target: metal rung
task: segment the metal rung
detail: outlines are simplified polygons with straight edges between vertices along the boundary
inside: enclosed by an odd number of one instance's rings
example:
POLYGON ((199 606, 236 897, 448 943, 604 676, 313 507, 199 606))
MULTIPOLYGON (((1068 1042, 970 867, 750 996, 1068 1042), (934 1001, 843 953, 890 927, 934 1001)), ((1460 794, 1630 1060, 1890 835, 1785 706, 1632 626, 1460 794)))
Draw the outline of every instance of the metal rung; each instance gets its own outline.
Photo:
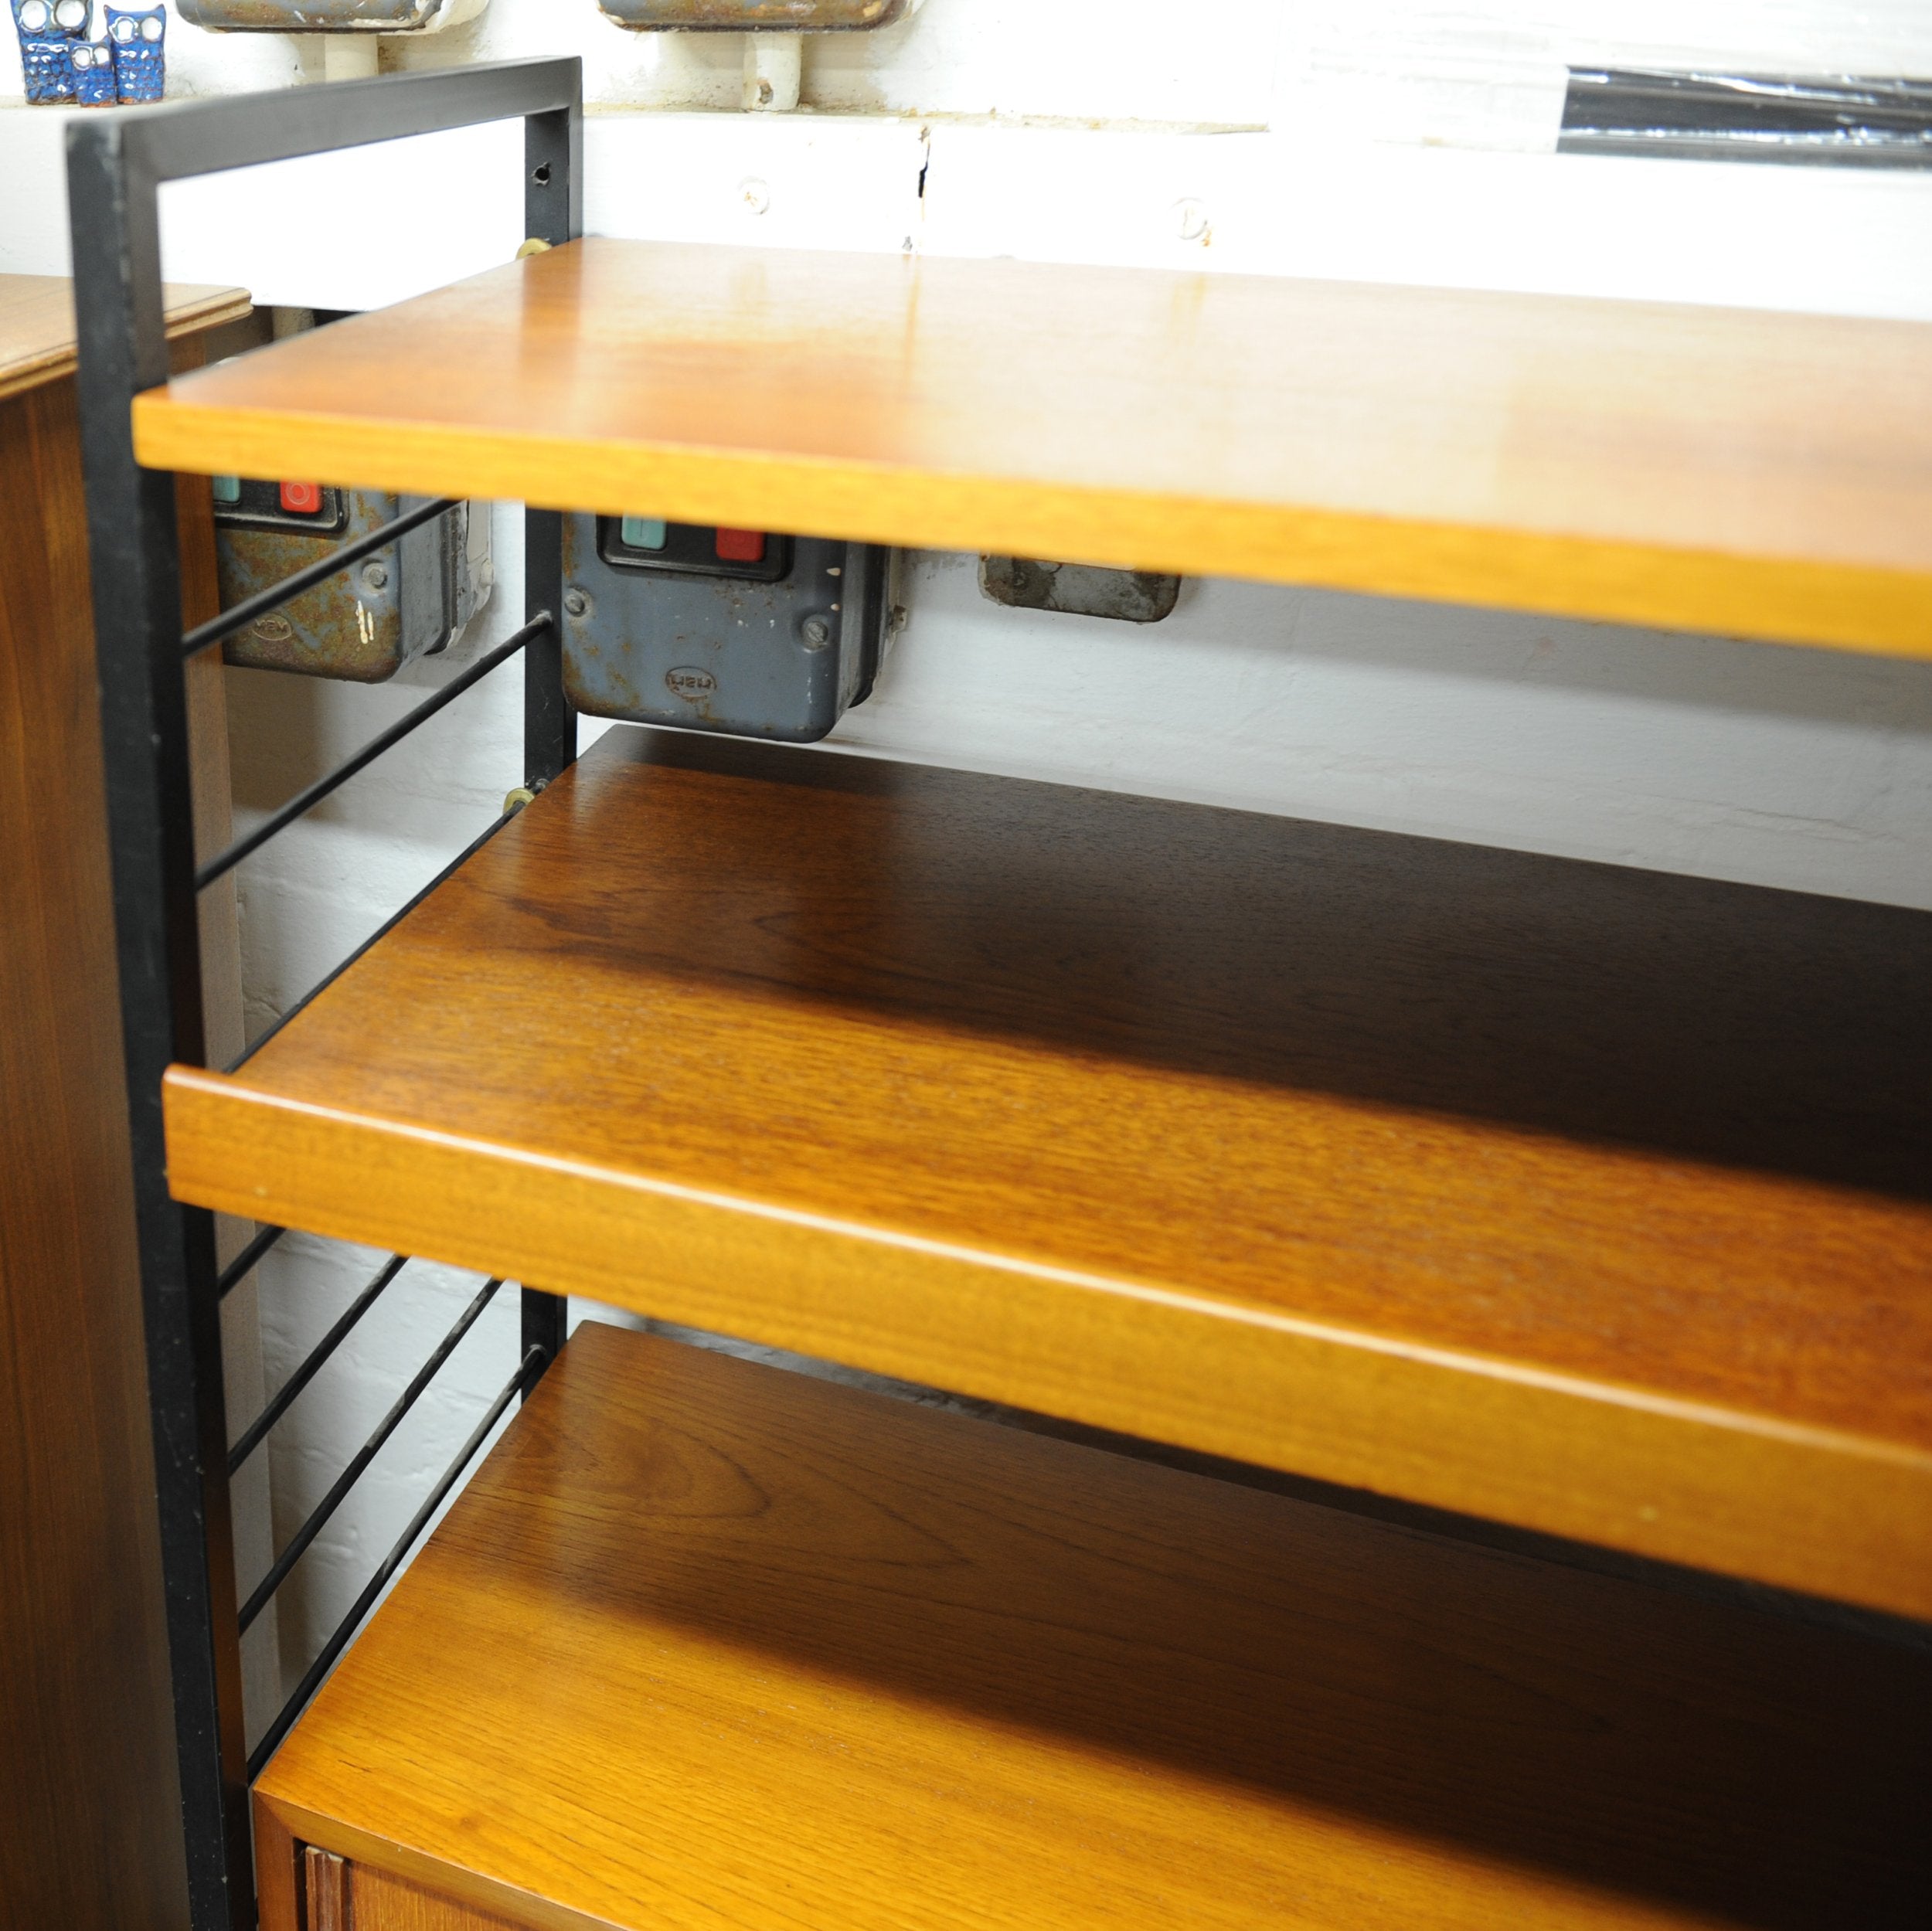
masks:
POLYGON ((301 1528, 242 1608, 238 1618, 240 1630, 245 1633, 375 1457, 495 1297, 502 1283, 499 1277, 487 1283, 301 1528))
POLYGON ((551 614, 543 612, 365 746, 333 772, 310 786, 256 829, 199 869, 195 880, 196 891, 205 889, 296 820, 518 652, 552 624, 551 614))
POLYGON ((526 1352, 515 1375, 511 1378, 336 1630, 248 1759, 247 1774, 251 1781, 258 1776, 310 1701, 388 1583, 515 1397, 542 1361, 542 1351, 534 1347, 526 1352))
POLYGON ((236 1259, 225 1269, 217 1280, 217 1298, 223 1298, 251 1273, 269 1250, 278 1242, 286 1230, 280 1227, 271 1226, 263 1229, 236 1259))
POLYGON ((230 1452, 227 1470, 231 1478, 407 1263, 408 1257, 397 1256, 386 1263, 332 1328, 267 1407, 239 1439, 230 1452))
POLYGON ((515 813, 505 812, 441 872, 259 1036, 223 1072, 233 1075, 362 957, 458 871, 509 822, 515 813))
POLYGON ((378 529, 338 547, 328 556, 189 632, 182 640, 183 658, 190 658, 234 635, 259 619, 427 522, 457 507, 457 499, 440 499, 399 515, 378 529))

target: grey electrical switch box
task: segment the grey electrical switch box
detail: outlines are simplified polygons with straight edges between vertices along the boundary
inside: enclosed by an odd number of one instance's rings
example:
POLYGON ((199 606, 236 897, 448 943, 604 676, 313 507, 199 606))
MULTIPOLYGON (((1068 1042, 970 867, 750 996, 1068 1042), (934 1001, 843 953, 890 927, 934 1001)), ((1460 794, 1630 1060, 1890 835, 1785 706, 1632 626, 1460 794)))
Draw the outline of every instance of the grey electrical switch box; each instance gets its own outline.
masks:
POLYGON ((893 624, 889 551, 869 545, 581 513, 565 518, 564 678, 570 702, 590 716, 798 743, 822 739, 849 708, 869 695, 893 624))
MULTIPOLYGON (((408 661, 443 651, 488 600, 492 580, 487 505, 474 516, 465 502, 256 621, 224 646, 228 664, 361 682, 385 682, 408 661)), ((214 478, 216 537, 223 607, 230 609, 424 500, 302 483, 226 478, 214 478)))
POLYGON ((869 30, 890 25, 912 11, 912 0, 598 0, 603 14, 618 25, 636 30, 743 32, 767 30, 790 32, 869 30))

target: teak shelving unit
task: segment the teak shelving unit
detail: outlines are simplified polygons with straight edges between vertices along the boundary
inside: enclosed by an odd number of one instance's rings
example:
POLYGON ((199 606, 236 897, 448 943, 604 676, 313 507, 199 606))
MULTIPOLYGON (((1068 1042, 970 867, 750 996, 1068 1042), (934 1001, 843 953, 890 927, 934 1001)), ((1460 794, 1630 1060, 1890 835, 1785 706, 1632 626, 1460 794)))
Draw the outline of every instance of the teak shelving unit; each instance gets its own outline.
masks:
POLYGON ((577 764, 554 639, 565 508, 1261 577, 1932 656, 1932 334, 1902 326, 1522 297, 580 241, 576 63, 533 63, 210 105, 76 134, 77 258, 93 318, 90 491, 108 730, 121 763, 111 781, 158 1440, 182 1449, 163 1476, 191 1851, 202 1931, 245 1918, 247 1842, 221 1568, 213 1209, 526 1280, 526 1411, 260 1777, 255 1855, 270 1931, 481 1926, 1904 1925, 1932 1879, 1932 920, 1922 914, 1126 797, 709 739, 616 732, 577 764), (532 797, 233 1069, 201 1065, 163 471, 316 474, 420 495, 521 498, 531 510, 523 651, 532 797), (528 117, 531 260, 161 387, 145 310, 158 179, 512 114, 528 117), (561 1346, 566 1292, 1022 1409, 1002 1425, 606 1330, 561 1346))

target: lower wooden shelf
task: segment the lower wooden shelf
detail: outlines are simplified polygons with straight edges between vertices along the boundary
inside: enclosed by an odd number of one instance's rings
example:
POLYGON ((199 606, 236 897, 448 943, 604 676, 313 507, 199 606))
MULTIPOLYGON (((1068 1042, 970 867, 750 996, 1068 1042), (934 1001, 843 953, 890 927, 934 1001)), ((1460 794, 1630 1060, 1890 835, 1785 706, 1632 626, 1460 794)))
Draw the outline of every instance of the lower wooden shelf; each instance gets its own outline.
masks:
POLYGON ((609 736, 231 1078, 176 1069, 167 1092, 171 1184, 199 1205, 478 1268, 916 1381, 1342 1484, 1928 1618, 1932 1606, 1932 916, 944 770, 630 730, 609 736))
POLYGON ((1397 1528, 1264 1492, 591 1324, 579 1333, 257 1784, 265 1931, 294 1931, 293 1861, 301 1844, 342 1857, 352 1931, 416 1931, 477 1923, 645 1931, 1018 1931, 1110 1926, 1430 1927, 1917 1926, 1932 1878, 1932 1657, 1397 1528))

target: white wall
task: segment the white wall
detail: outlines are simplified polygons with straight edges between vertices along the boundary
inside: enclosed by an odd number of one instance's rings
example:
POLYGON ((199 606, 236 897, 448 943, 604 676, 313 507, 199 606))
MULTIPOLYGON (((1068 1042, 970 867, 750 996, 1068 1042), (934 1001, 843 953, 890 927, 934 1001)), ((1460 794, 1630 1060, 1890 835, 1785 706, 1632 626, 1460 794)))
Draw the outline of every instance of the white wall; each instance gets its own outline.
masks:
MULTIPOLYGON (((736 42, 624 36, 582 0, 496 0, 481 21, 385 56, 400 65, 548 52, 582 53, 592 100, 587 184, 592 231, 750 243, 1067 258, 1932 317, 1932 176, 1558 157, 1551 151, 1569 59, 1932 73, 1932 11, 1914 0, 1864 4, 1500 0, 1488 7, 1236 0, 1184 15, 1149 0, 935 0, 901 29, 810 50, 804 114, 753 121, 726 111, 737 95, 736 42), (1186 199, 1209 210, 1206 240, 1184 240, 1175 207, 1186 199)), ((969 559, 924 556, 912 571, 911 624, 876 697, 838 733, 837 747, 1932 907, 1932 666, 1228 583, 1191 583, 1170 622, 1149 631, 996 609, 978 598, 969 559)), ((505 259, 518 240, 514 134, 487 131, 331 164, 319 192, 267 172, 170 191, 169 271, 247 283, 265 301, 363 307, 505 259), (403 180, 414 201, 357 199, 357 188, 403 180)), ((278 1011, 481 828, 519 776, 514 672, 467 699, 243 870, 245 960, 253 1023, 278 1011)), ((289 1588, 281 1624, 291 1665, 318 1642, 514 1357, 514 1304, 505 1297, 289 1588)), ((473 1289, 467 1278, 416 1268, 277 1433, 273 1467, 280 1533, 290 1531, 473 1289)), ((240 814, 264 811, 511 627, 512 593, 456 654, 372 692, 231 672, 240 814)), ((292 1239, 264 1273, 270 1382, 278 1382, 380 1258, 292 1239)), ((0 268, 60 269, 56 115, 0 111, 0 166, 14 186, 0 229, 0 268)), ((292 80, 301 59, 291 42, 200 37, 175 29, 180 81, 202 93, 292 80)), ((506 507, 496 530, 505 582, 516 585, 519 525, 506 507)))
MULTIPOLYGON (((1461 7, 1423 0, 1224 0, 1185 12, 1162 0, 927 0, 910 19, 876 34, 824 37, 808 48, 804 101, 825 111, 1242 127, 1306 124, 1356 138, 1457 143, 1476 147, 1553 145, 1566 65, 1596 63, 1774 72, 1932 74, 1932 17, 1920 0, 1501 0, 1461 7)), ((587 98, 597 107, 736 107, 740 45, 733 36, 633 36, 605 20, 591 0, 492 0, 480 18, 444 32, 385 42, 385 62, 396 66, 573 53, 587 63, 587 98)), ((210 35, 173 19, 168 42, 175 93, 202 95, 287 83, 315 59, 314 36, 210 35)), ((1 36, 0 97, 19 95, 18 66, 10 37, 1 36)))

